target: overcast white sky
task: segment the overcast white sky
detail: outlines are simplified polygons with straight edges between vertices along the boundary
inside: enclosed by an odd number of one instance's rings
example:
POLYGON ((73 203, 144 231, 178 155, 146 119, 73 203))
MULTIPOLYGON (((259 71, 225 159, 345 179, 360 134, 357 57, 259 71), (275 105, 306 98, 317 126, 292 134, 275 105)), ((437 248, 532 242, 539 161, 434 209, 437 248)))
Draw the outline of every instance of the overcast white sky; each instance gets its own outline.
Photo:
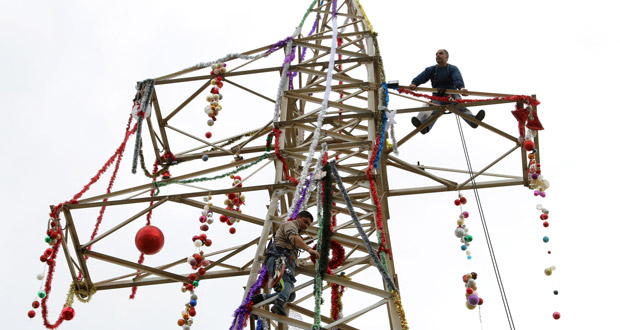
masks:
MULTIPOLYGON (((361 1, 378 36, 387 78, 406 84, 425 67, 433 64, 437 48, 450 50, 450 63, 459 66, 469 90, 534 95, 542 101, 538 114, 546 129, 540 134, 543 173, 552 186, 543 204, 552 212, 552 257, 547 259, 542 230, 535 206, 542 201, 522 186, 479 192, 517 329, 547 329, 616 328, 619 290, 614 280, 620 268, 615 251, 618 214, 614 194, 620 181, 617 172, 619 110, 616 85, 620 72, 614 60, 620 50, 619 23, 609 1, 426 1, 361 1), (559 268, 550 279, 542 271, 552 263, 559 268), (563 313, 560 322, 551 318, 555 310, 563 313)), ((3 177, 0 197, 6 225, 0 245, 0 295, 4 300, 0 313, 7 329, 43 329, 40 314, 31 321, 26 315, 40 285, 35 276, 43 269, 38 257, 46 247, 43 241, 49 206, 70 199, 85 184, 119 145, 129 112, 136 81, 166 74, 231 53, 265 46, 290 35, 312 1, 109 1, 0 1, 0 108, 4 117, 0 140, 5 159, 0 166, 3 177)), ((472 264, 467 264, 452 233, 458 210, 451 206, 455 194, 434 194, 424 197, 391 198, 391 228, 402 299, 412 329, 508 329, 476 215, 470 222, 477 239, 472 264), (481 315, 466 309, 459 277, 472 269, 480 274, 479 292, 485 300, 481 315)), ((186 298, 175 285, 139 289, 136 301, 128 301, 128 290, 99 292, 88 305, 75 302, 76 318, 62 325, 63 329, 174 328, 186 298)), ((241 296, 243 281, 202 285, 195 329, 227 329, 241 296)), ((453 118, 445 116, 431 132, 401 151, 403 160, 427 162, 438 151, 454 162, 464 162, 453 118)), ((465 127, 474 164, 497 153, 491 140, 465 127)), ((69 281, 64 262, 59 260, 59 272, 53 286, 50 315, 54 320, 61 308, 69 281)), ((251 104, 235 111, 237 116, 255 113, 263 123, 271 119, 270 106, 257 109, 251 104)), ((508 107, 486 110, 488 123, 512 120, 508 107)), ((397 136, 403 136, 411 130, 410 115, 397 116, 397 136)), ((173 218, 196 227, 196 221, 180 217, 172 207, 155 219, 173 218)), ((119 177, 128 177, 133 141, 132 137, 119 177)), ((119 178, 118 189, 136 184, 132 179, 119 178)), ((96 195, 106 190, 107 177, 93 190, 96 195)), ((360 328, 384 329, 369 319, 360 328)), ((192 250, 191 242, 167 243, 192 250)), ((474 212, 472 192, 465 193, 471 202, 469 212, 474 212)), ((277 80, 263 82, 275 91, 277 80)), ((354 311, 350 302, 345 301, 345 313, 354 311)), ((247 208, 265 209, 263 201, 247 208)), ((310 19, 302 31, 309 32, 310 19)), ((281 62, 281 52, 272 57, 281 62)))

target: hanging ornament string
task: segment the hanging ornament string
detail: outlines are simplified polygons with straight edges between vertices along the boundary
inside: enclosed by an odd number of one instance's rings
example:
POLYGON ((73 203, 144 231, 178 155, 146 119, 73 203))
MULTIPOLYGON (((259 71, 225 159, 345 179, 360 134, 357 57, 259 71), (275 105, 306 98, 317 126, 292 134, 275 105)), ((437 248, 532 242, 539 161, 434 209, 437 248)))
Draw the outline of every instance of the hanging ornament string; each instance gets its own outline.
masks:
POLYGON ((332 233, 331 229, 332 197, 332 187, 331 170, 327 163, 323 167, 323 169, 326 173, 322 183, 322 197, 323 201, 322 206, 322 217, 319 217, 319 230, 317 250, 320 254, 320 258, 318 263, 316 263, 315 286, 315 316, 313 329, 320 329, 321 317, 321 311, 320 307, 322 299, 323 283, 323 277, 328 270, 329 253, 332 233))
POLYGON ((332 12, 331 10, 332 18, 331 20, 332 24, 332 41, 330 51, 330 55, 325 84, 326 88, 324 93, 324 97, 321 106, 321 110, 319 113, 313 138, 308 149, 308 153, 301 172, 300 179, 301 185, 298 185, 293 199, 292 205, 295 205, 300 196, 301 190, 305 184, 305 182, 308 178, 308 174, 309 168, 314 157, 316 147, 320 138, 321 129, 323 125, 323 121, 328 107, 329 98, 331 91, 332 80, 335 63, 335 58, 337 46, 337 33, 338 29, 337 14, 337 8, 334 0, 332 3, 332 12))
POLYGON ((353 205, 344 185, 340 177, 334 161, 330 161, 329 163, 334 177, 347 206, 347 207, 360 236, 364 242, 366 248, 376 267, 386 283, 390 291, 397 290, 395 285, 378 256, 372 245, 361 224, 353 207, 353 205))
POLYGON ((257 293, 260 288, 264 286, 268 278, 268 272, 266 264, 265 264, 259 273, 257 280, 252 286, 248 293, 243 302, 235 311, 233 315, 234 320, 229 330, 242 330, 247 324, 247 320, 250 315, 253 304, 251 297, 257 293))
MULTIPOLYGON (((293 90, 293 79, 297 76, 298 72, 292 72, 291 74, 290 70, 287 74, 289 79, 289 90, 293 90)), ((313 25, 310 31, 307 35, 306 37, 310 37, 314 32, 318 25, 318 23, 320 19, 320 15, 318 12, 317 15, 313 25)), ((307 51, 307 47, 303 47, 302 50, 300 57, 300 62, 303 62, 307 51)))
POLYGON ((204 177, 191 179, 181 180, 172 180, 160 181, 152 182, 156 190, 155 196, 159 195, 160 189, 158 188, 173 184, 179 183, 184 184, 200 182, 210 181, 219 179, 230 176, 231 174, 235 174, 257 164, 263 160, 269 157, 269 153, 265 153, 249 164, 242 165, 231 171, 212 177, 204 177))
POLYGON ((402 306, 402 304, 398 291, 394 290, 392 290, 393 297, 396 308, 401 322, 401 326, 403 330, 407 330, 409 329, 404 310, 402 306))
MULTIPOLYGON (((309 191, 315 191, 318 182, 320 184, 321 180, 320 179, 324 176, 324 172, 321 171, 322 165, 317 162, 315 170, 312 174, 312 179, 310 184, 309 191)), ((306 195, 301 197, 303 201, 300 209, 303 210, 307 209, 307 203, 311 194, 306 195)), ((327 153, 327 143, 322 143, 321 154, 326 155, 327 153)), ((321 199, 317 199, 317 207, 321 207, 320 206, 321 199)), ((290 218, 293 219, 293 217, 290 218)))
MULTIPOLYGON (((341 318, 343 309, 342 298, 345 288, 345 286, 334 283, 330 283, 331 289, 331 317, 333 320, 337 320, 341 318)), ((337 276, 346 280, 351 280, 351 278, 347 276, 343 272, 337 275, 337 276)), ((331 245, 333 246, 334 241, 331 245)), ((343 257, 344 259, 344 254, 343 257)))
MULTIPOLYGON (((368 181, 369 179, 371 194, 374 203, 377 208, 376 213, 376 219, 377 235, 380 242, 379 247, 378 253, 387 252, 391 259, 391 252, 386 246, 386 237, 383 231, 382 210, 380 200, 379 200, 375 181, 372 172, 373 163, 376 158, 378 149, 380 144, 380 135, 377 135, 373 151, 369 160, 369 164, 366 170, 366 174, 368 181)), ((385 258, 386 257, 382 256, 383 265, 386 266, 385 262, 385 258)))
MULTIPOLYGON (((157 177, 158 169, 158 164, 156 160, 153 165, 152 176, 148 175, 153 178, 153 182, 155 182, 157 177)), ((150 209, 146 217, 146 226, 150 225, 153 209, 150 209)), ((137 291, 137 286, 133 286, 131 289, 131 293, 128 299, 134 299, 137 291)), ((140 253, 139 259, 138 260, 138 264, 143 264, 145 257, 144 253, 140 253)), ((155 189, 150 189, 150 198, 154 197, 155 189)), ((137 275, 133 278, 136 278, 140 275, 141 271, 137 269, 137 275)), ((150 200, 149 207, 152 207, 154 200, 150 200)))

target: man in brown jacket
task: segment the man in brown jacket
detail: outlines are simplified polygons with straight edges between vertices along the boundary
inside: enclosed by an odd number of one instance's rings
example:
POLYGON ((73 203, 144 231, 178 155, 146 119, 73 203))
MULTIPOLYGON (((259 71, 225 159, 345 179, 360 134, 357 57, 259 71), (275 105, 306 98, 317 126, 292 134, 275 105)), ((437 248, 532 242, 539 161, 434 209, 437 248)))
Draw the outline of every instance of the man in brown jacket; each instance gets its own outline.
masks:
POLYGON ((295 264, 298 254, 298 249, 306 251, 312 255, 315 259, 319 259, 320 256, 318 252, 307 245, 301 237, 301 233, 306 230, 313 220, 313 216, 307 211, 301 211, 297 216, 294 221, 288 221, 284 223, 279 227, 274 236, 274 244, 269 249, 266 262, 269 272, 272 277, 276 277, 276 271, 281 271, 284 265, 284 271, 280 272, 281 278, 280 283, 275 285, 276 292, 268 294, 257 294, 252 297, 252 301, 256 304, 277 295, 277 297, 271 309, 271 312, 282 315, 286 315, 284 308, 284 303, 295 300, 295 294, 291 292, 294 286, 295 278, 295 264))

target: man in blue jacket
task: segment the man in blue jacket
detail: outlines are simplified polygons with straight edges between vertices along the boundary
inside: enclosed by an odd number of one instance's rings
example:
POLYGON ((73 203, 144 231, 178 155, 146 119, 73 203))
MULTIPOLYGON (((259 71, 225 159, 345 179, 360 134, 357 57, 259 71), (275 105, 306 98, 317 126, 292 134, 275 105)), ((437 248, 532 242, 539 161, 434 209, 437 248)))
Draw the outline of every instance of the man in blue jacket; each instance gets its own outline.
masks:
MULTIPOLYGON (((466 91, 462 75, 457 67, 448 63, 449 53, 446 49, 441 49, 436 52, 436 59, 437 65, 428 67, 411 81, 410 89, 414 90, 420 85, 425 83, 430 79, 433 88, 441 89, 449 89, 466 91)), ((441 110, 435 110, 429 115, 430 111, 420 112, 417 116, 412 118, 412 123, 415 127, 419 127, 431 116, 436 114, 441 110)), ((481 122, 485 116, 484 110, 480 110, 474 117, 481 122)), ((436 122, 432 122, 420 132, 423 134, 427 134, 436 122)), ((457 110, 467 115, 472 116, 472 112, 466 108, 461 108, 457 110)), ((432 95, 443 97, 448 96, 445 92, 436 92, 432 95)), ((478 124, 465 120, 472 128, 477 128, 478 124)), ((432 100, 431 103, 446 105, 450 103, 432 100)), ((450 94, 455 99, 459 99, 462 97, 458 94, 450 94)))

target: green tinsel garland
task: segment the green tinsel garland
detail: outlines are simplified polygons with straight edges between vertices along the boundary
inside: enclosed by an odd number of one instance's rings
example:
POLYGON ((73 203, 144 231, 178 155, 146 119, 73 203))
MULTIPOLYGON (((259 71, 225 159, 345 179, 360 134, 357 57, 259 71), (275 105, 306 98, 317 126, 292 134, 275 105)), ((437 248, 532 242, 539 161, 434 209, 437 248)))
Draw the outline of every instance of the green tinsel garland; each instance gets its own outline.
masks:
POLYGON ((201 182, 210 181, 220 179, 239 172, 257 164, 261 161, 269 157, 269 153, 265 153, 254 161, 250 163, 240 166, 234 170, 212 177, 206 177, 190 179, 182 180, 169 180, 165 181, 153 182, 154 187, 155 185, 156 192, 154 196, 158 195, 160 191, 159 188, 172 184, 177 183, 184 183, 182 184, 201 182))

